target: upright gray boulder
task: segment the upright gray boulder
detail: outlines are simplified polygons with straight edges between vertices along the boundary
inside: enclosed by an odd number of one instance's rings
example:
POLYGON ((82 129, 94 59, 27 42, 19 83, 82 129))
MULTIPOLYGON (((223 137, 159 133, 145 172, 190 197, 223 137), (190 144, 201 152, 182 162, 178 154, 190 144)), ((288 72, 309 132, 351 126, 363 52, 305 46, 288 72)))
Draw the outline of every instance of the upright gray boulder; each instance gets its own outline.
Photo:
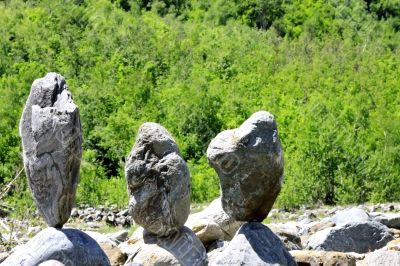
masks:
POLYGON ((109 266, 110 263, 106 255, 96 241, 86 234, 79 230, 73 229, 57 229, 49 227, 37 234, 37 235, 24 245, 17 247, 13 253, 1 264, 5 266, 22 266, 43 265, 64 265, 85 266, 89 265, 94 266, 109 266))
POLYGON ((267 216, 273 205, 280 191, 283 177, 283 153, 278 135, 277 125, 273 115, 265 111, 260 111, 255 113, 238 128, 221 132, 211 142, 207 151, 207 156, 210 164, 216 171, 220 179, 222 194, 222 205, 226 213, 239 221, 261 221, 267 216))
POLYGON ((190 209, 190 183, 189 172, 185 162, 182 158, 175 142, 166 129, 160 125, 155 123, 145 123, 140 127, 135 144, 127 160, 126 164, 125 171, 130 199, 129 206, 131 214, 135 222, 143 227, 150 232, 162 236, 167 236, 179 230, 184 224, 188 217, 190 209))
POLYGON ((260 266, 264 265, 267 266, 278 265, 293 266, 297 265, 293 258, 285 248, 281 241, 269 228, 262 224, 257 222, 255 223, 246 223, 242 226, 228 245, 209 265, 213 266, 226 265, 255 265, 260 266))
POLYGON ((20 134, 22 138, 24 164, 30 187, 39 211, 49 226, 61 228, 68 219, 75 200, 76 189, 79 179, 79 172, 82 149, 81 147, 82 141, 79 109, 74 103, 70 92, 63 77, 56 73, 49 73, 44 77, 34 81, 20 122, 20 134))

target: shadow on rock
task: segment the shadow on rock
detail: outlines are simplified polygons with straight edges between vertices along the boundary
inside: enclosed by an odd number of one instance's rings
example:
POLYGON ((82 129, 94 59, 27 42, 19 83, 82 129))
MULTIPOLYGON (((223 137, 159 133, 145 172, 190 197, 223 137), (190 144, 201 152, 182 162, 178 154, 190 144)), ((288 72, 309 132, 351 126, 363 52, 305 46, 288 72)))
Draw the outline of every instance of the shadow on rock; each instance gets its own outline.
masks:
POLYGON ((295 261, 286 249, 280 239, 266 226, 260 223, 252 223, 245 223, 240 229, 224 251, 216 258, 214 262, 210 262, 210 265, 296 265, 295 261))

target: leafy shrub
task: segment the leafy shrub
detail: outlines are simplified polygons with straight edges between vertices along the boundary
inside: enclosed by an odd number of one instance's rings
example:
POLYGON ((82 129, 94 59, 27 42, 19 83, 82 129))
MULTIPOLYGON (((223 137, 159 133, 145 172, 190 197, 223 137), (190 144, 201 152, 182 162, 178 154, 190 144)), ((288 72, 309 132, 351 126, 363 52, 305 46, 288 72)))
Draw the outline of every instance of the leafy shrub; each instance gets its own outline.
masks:
MULTIPOLYGON (((125 158, 133 145, 137 130, 143 121, 161 122, 173 135, 191 169, 193 201, 209 201, 218 195, 218 179, 205 160, 205 150, 210 140, 221 130, 237 127, 256 110, 268 110, 276 116, 286 161, 284 186, 276 204, 286 207, 319 203, 329 204, 400 200, 399 167, 400 116, 399 77, 399 45, 400 41, 398 5, 396 1, 308 1, 271 1, 267 0, 225 1, 198 0, 194 1, 93 1, 30 1, 14 0, 0 2, 0 122, 0 185, 6 184, 22 166, 18 122, 33 80, 53 70, 64 75, 80 109, 84 141, 84 152, 78 196, 79 203, 127 205, 127 194, 123 171, 125 158)), ((21 181, 20 189, 12 191, 6 201, 16 205, 32 204, 26 184, 21 181)))

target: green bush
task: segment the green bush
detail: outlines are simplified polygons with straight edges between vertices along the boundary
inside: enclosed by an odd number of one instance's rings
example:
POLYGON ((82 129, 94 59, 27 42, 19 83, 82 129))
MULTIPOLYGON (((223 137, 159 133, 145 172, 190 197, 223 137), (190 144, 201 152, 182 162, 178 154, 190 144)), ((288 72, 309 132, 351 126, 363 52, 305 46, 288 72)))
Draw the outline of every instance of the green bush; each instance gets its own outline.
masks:
POLYGON ((128 204, 128 199, 126 182, 122 172, 117 174, 119 175, 112 177, 108 177, 104 168, 96 159, 96 155, 93 150, 89 150, 84 152, 84 153, 81 165, 81 171, 80 182, 78 188, 78 196, 77 201, 82 204, 88 204, 93 206, 98 205, 108 206, 114 204, 121 208, 128 204))
MULTIPOLYGON (((32 1, 12 0, 0 2, 0 138, 0 185, 9 181, 22 166, 18 122, 33 80, 53 70, 64 75, 80 109, 84 140, 84 152, 78 196, 78 203, 127 205, 127 195, 123 170, 125 159, 132 147, 137 130, 144 121, 160 122, 172 133, 190 167, 192 179, 192 197, 195 202, 209 201, 218 195, 218 179, 205 160, 205 150, 210 140, 221 130, 237 127, 256 110, 268 110, 276 116, 281 140, 285 151, 285 182, 277 204, 284 207, 318 203, 333 204, 400 200, 399 170, 400 112, 399 80, 400 68, 399 46, 400 42, 398 5, 396 1, 298 1, 211 1, 207 0, 185 1, 93 1, 32 1)), ((31 201, 26 185, 10 193, 8 202, 31 201)))
POLYGON ((210 166, 209 167, 203 158, 199 162, 195 162, 189 161, 188 165, 192 176, 191 175, 192 197, 192 201, 197 202, 206 202, 219 196, 220 191, 219 190, 219 181, 218 177, 213 169, 210 166))

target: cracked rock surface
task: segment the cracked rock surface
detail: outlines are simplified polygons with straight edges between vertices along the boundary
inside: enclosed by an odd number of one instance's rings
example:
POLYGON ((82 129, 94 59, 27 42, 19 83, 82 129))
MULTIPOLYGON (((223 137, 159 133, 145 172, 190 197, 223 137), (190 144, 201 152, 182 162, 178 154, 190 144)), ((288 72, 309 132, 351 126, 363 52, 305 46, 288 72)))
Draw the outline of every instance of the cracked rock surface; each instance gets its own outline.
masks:
POLYGON ((127 160, 125 171, 130 199, 129 206, 130 212, 132 217, 136 223, 142 226, 148 231, 160 236, 167 236, 177 231, 183 226, 187 219, 190 211, 190 178, 189 171, 185 162, 181 156, 178 148, 175 142, 167 130, 159 124, 153 123, 145 123, 140 127, 135 144, 127 160))
POLYGON ((265 111, 260 111, 255 113, 238 128, 221 132, 211 141, 207 151, 207 156, 210 164, 216 171, 220 179, 222 195, 222 205, 225 212, 234 218, 239 221, 262 221, 267 216, 273 205, 280 191, 283 175, 283 153, 278 135, 277 125, 273 115, 265 111))
POLYGON ((74 103, 71 94, 63 77, 56 73, 49 73, 44 77, 34 81, 20 121, 20 133, 22 140, 24 164, 30 187, 40 213, 49 226, 61 228, 68 219, 74 204, 77 185, 79 180, 79 170, 82 151, 82 141, 79 109, 74 103))
POLYGON ((363 221, 361 222, 353 222, 330 228, 327 228, 320 231, 311 236, 306 245, 306 249, 313 250, 321 250, 332 251, 349 252, 364 253, 384 247, 389 242, 395 238, 390 233, 387 227, 375 221, 363 221))

